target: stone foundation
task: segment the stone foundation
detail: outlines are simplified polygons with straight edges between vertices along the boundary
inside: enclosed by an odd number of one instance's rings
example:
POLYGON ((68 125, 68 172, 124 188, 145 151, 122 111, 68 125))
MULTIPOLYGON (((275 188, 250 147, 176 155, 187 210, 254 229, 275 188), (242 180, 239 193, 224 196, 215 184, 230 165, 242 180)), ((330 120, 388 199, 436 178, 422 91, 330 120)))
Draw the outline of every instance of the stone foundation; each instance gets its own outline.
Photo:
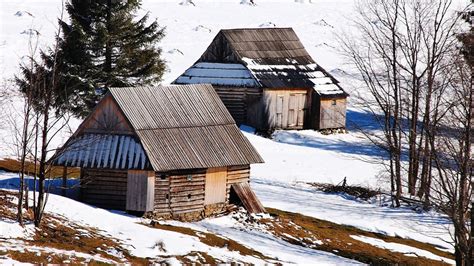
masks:
POLYGON ((203 209, 198 211, 194 211, 179 213, 175 213, 173 214, 169 213, 165 213, 151 212, 145 213, 144 217, 152 219, 161 219, 166 220, 170 219, 177 220, 185 222, 197 221, 201 220, 205 218, 214 216, 228 212, 229 204, 223 203, 219 203, 217 204, 205 205, 203 209))

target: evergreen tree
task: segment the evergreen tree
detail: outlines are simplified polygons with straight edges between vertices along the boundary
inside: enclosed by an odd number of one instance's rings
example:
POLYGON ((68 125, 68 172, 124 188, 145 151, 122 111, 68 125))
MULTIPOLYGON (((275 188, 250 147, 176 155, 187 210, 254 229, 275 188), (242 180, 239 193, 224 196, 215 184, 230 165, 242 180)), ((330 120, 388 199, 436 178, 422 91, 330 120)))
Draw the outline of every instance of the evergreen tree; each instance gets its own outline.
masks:
POLYGON ((79 116, 86 116, 104 93, 111 87, 122 87, 152 84, 160 81, 166 65, 161 58, 161 49, 157 48, 157 43, 164 37, 164 31, 155 21, 147 25, 148 14, 136 20, 136 13, 140 7, 140 0, 72 0, 66 4, 66 10, 69 15, 69 21, 59 21, 63 34, 58 42, 60 51, 58 60, 61 64, 64 84, 64 93, 69 95, 68 99, 75 99, 69 109, 79 116))

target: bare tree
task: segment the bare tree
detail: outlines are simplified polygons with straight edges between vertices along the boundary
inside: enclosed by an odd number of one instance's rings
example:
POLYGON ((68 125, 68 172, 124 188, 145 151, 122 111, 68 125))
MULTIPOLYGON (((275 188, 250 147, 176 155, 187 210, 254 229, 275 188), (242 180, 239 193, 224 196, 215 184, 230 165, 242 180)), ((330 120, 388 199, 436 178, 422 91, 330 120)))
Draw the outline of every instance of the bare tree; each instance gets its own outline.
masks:
POLYGON ((470 241, 468 223, 468 211, 472 195, 471 180, 471 139, 472 67, 460 56, 457 37, 459 21, 459 14, 453 13, 451 0, 396 0, 394 1, 365 1, 361 3, 355 23, 359 31, 359 36, 342 38, 341 42, 345 53, 360 73, 363 81, 367 88, 368 94, 361 97, 359 104, 371 113, 382 129, 382 134, 364 132, 370 141, 386 150, 388 155, 387 170, 390 176, 396 204, 406 183, 409 194, 423 199, 426 208, 433 206, 449 216, 455 228, 453 236, 457 264, 467 265, 469 255, 470 241))
POLYGON ((434 164, 437 172, 432 179, 430 201, 451 218, 454 228, 453 236, 456 260, 457 265, 470 265, 470 259, 471 239, 469 225, 469 206, 472 199, 471 169, 472 165, 471 158, 472 125, 473 113, 471 105, 473 101, 473 77, 472 66, 467 65, 462 56, 453 56, 455 60, 454 71, 449 71, 446 76, 451 85, 451 91, 446 91, 448 111, 435 129, 437 137, 435 141, 430 141, 434 164))
POLYGON ((381 1, 376 4, 368 3, 361 3, 358 7, 359 18, 354 21, 361 34, 356 38, 344 38, 340 40, 345 53, 360 73, 369 95, 362 95, 359 99, 360 106, 370 112, 382 130, 383 134, 363 132, 371 142, 386 151, 389 159, 387 169, 390 176, 391 188, 395 206, 401 206, 399 201, 402 191, 402 166, 401 162, 402 154, 402 132, 401 117, 403 110, 401 103, 402 90, 400 78, 400 65, 397 60, 400 56, 399 45, 397 41, 398 27, 400 16, 400 11, 398 7, 401 1, 381 1))
MULTIPOLYGON (((33 113, 32 96, 31 92, 33 91, 31 88, 26 90, 26 93, 22 95, 23 105, 23 113, 22 111, 23 121, 22 127, 18 134, 19 138, 18 142, 19 150, 18 154, 20 161, 20 173, 19 177, 20 181, 19 188, 19 192, 17 210, 17 219, 21 226, 23 223, 23 218, 24 196, 25 198, 25 205, 28 206, 28 192, 27 185, 25 185, 26 160, 30 149, 31 139, 33 135, 31 128, 31 121, 33 113)), ((35 35, 35 40, 31 34, 30 36, 28 46, 29 50, 28 61, 21 67, 24 71, 24 74, 28 72, 32 73, 35 66, 34 62, 38 47, 38 35, 35 35)), ((36 82, 38 82, 38 77, 35 75, 29 75, 29 86, 35 86, 36 82)))
MULTIPOLYGON (((60 27, 56 34, 56 42, 51 49, 41 52, 39 60, 32 60, 34 65, 32 69, 23 68, 23 77, 17 79, 20 89, 27 99, 26 101, 32 106, 36 116, 33 128, 35 143, 34 142, 35 173, 38 168, 38 176, 36 181, 36 172, 35 175, 35 187, 33 213, 34 211, 34 222, 35 226, 39 227, 41 223, 47 199, 47 189, 44 185, 51 167, 48 162, 48 153, 51 152, 50 147, 51 142, 54 138, 68 123, 70 117, 66 111, 65 105, 67 105, 68 96, 65 92, 66 90, 60 86, 68 86, 62 81, 61 64, 58 56, 59 50, 59 45, 60 27)), ((29 118, 24 121, 25 125, 29 124, 29 118)), ((63 2, 60 20, 62 17, 64 6, 63 2)))

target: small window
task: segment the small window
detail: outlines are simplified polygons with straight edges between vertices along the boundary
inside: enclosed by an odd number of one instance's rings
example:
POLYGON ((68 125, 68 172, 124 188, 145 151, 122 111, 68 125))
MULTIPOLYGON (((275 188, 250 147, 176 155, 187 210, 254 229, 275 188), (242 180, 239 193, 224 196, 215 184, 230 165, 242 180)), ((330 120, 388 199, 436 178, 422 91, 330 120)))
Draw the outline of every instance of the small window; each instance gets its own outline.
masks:
POLYGON ((166 175, 165 174, 161 174, 160 177, 162 180, 166 179, 166 175))
POLYGON ((337 103, 336 100, 332 100, 332 104, 334 107, 337 103))
POLYGON ((192 175, 187 175, 187 181, 192 181, 192 175))

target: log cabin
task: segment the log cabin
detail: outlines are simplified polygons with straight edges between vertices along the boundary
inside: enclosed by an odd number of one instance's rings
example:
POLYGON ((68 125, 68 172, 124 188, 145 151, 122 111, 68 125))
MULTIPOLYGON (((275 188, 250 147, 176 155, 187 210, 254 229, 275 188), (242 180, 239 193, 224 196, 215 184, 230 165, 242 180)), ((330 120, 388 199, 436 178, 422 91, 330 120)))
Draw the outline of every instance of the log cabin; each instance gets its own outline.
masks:
POLYGON ((220 31, 206 50, 193 66, 188 69, 173 82, 177 84, 195 84, 208 83, 212 84, 238 125, 245 124, 253 127, 260 131, 271 131, 275 129, 311 129, 324 130, 345 128, 346 118, 346 106, 348 94, 343 90, 336 79, 313 60, 308 53, 292 28, 263 28, 251 29, 228 29, 220 31))
POLYGON ((226 211, 230 206, 242 205, 250 212, 256 213, 265 211, 249 185, 250 164, 263 162, 261 157, 240 130, 211 85, 172 85, 168 86, 125 88, 111 88, 77 130, 54 157, 53 164, 66 167, 81 167, 80 197, 83 202, 105 208, 123 210, 136 214, 184 220, 196 220, 226 211))

